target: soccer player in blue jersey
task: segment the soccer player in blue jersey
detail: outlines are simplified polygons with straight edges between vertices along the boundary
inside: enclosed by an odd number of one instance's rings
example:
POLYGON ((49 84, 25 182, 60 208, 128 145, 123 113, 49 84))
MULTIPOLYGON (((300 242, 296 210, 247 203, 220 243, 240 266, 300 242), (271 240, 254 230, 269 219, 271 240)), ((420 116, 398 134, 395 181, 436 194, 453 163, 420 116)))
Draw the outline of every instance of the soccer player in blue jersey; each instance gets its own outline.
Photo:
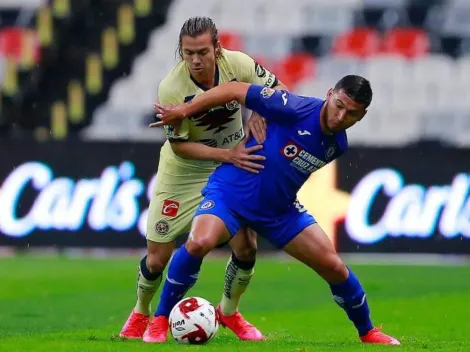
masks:
MULTIPOLYGON (((155 105, 161 121, 152 125, 159 126, 168 124, 177 126, 182 119, 224 104, 235 101, 258 113, 267 120, 267 136, 262 150, 255 152, 266 157, 259 174, 252 174, 229 164, 220 165, 212 175, 203 191, 204 199, 195 215, 188 240, 173 256, 163 290, 160 305, 167 314, 195 283, 204 256, 219 244, 231 239, 243 225, 247 225, 275 245, 314 270, 327 282, 337 304, 345 310, 349 319, 354 323, 362 342, 396 345, 400 344, 398 340, 385 334, 373 326, 365 293, 357 277, 341 260, 327 236, 313 218, 296 200, 296 194, 311 174, 344 153, 348 147, 346 130, 363 118, 372 99, 372 91, 369 82, 360 76, 351 75, 343 77, 328 93, 325 100, 297 95, 283 90, 279 91, 266 87, 235 82, 223 84, 200 95, 189 103, 175 106, 155 105)), ((247 147, 257 144, 252 138, 245 142, 247 147)))

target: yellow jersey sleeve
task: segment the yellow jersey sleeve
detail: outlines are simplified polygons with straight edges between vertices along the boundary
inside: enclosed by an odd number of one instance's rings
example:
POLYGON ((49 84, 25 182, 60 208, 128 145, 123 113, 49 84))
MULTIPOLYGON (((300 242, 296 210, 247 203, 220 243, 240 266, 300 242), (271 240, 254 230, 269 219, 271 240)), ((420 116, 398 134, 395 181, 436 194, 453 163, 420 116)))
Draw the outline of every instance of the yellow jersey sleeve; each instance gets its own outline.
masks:
MULTIPOLYGON (((168 87, 164 80, 160 85, 158 92, 158 100, 160 104, 167 105, 176 105, 184 103, 184 99, 180 93, 168 87)), ((181 123, 180 127, 176 135, 174 126, 168 125, 164 126, 166 138, 171 142, 178 141, 187 141, 189 138, 189 127, 188 120, 184 119, 181 123)))
POLYGON ((253 84, 262 85, 273 88, 279 84, 278 80, 276 76, 261 65, 248 55, 242 52, 236 51, 229 51, 227 53, 236 77, 239 81, 253 84))

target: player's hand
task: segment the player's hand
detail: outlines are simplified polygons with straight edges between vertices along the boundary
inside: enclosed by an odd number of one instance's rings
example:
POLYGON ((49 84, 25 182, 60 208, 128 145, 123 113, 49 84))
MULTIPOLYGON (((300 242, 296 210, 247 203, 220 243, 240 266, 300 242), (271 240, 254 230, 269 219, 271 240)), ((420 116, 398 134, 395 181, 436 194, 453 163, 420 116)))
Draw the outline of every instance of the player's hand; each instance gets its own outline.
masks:
POLYGON ((245 139, 236 146, 228 151, 229 155, 226 162, 231 163, 237 167, 252 173, 259 173, 259 170, 264 169, 264 166, 256 162, 266 160, 265 156, 259 155, 253 155, 252 153, 263 148, 263 145, 257 145, 247 148, 246 147, 246 143, 249 138, 249 132, 248 130, 245 139))
POLYGON ((154 109, 157 118, 161 119, 161 121, 156 122, 149 125, 149 127, 160 127, 166 125, 175 125, 177 124, 186 117, 184 110, 184 104, 180 105, 163 105, 156 103, 154 105, 154 109))
POLYGON ((266 120, 258 114, 255 112, 253 112, 251 118, 248 120, 247 125, 249 130, 253 135, 258 144, 261 144, 265 142, 266 136, 267 127, 266 120))

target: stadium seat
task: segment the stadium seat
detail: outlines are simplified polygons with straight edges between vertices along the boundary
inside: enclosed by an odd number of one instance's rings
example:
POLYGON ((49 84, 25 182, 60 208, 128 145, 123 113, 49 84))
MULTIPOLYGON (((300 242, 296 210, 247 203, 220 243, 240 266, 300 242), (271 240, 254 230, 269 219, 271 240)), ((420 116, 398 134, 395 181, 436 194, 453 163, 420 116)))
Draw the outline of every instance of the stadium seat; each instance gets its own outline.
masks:
POLYGON ((301 80, 295 88, 296 93, 307 96, 314 96, 320 98, 324 98, 326 95, 328 90, 333 87, 336 82, 336 80, 315 78, 316 79, 307 79, 301 80))
POLYGON ((410 80, 426 83, 440 82, 438 84, 444 84, 448 81, 452 81, 455 77, 455 61, 445 55, 433 54, 435 55, 427 55, 415 60, 411 64, 411 69, 408 77, 410 80))
POLYGON ((292 41, 290 36, 284 35, 274 35, 270 34, 262 35, 255 35, 246 36, 244 50, 252 56, 260 56, 272 58, 276 58, 284 57, 288 55, 292 52, 292 41))
POLYGON ((409 58, 424 55, 429 51, 430 41, 425 31, 421 29, 413 28, 396 28, 386 33, 383 39, 383 52, 399 54, 409 58))
POLYGON ((459 57, 462 53, 462 38, 458 36, 446 36, 436 35, 431 42, 431 47, 433 52, 445 54, 453 58, 459 57))
POLYGON ((423 29, 429 32, 441 34, 442 25, 443 25, 445 13, 443 4, 430 5, 432 4, 426 4, 427 8, 425 19, 423 25, 423 29))
POLYGON ((305 34, 324 35, 336 35, 352 28, 354 23, 354 13, 350 8, 330 6, 318 7, 312 6, 306 6, 302 8, 301 19, 301 29, 305 34))
POLYGON ((442 33, 446 35, 455 35, 465 37, 470 37, 470 21, 468 20, 470 17, 470 5, 467 1, 465 4, 450 4, 445 11, 444 20, 442 28, 442 33))
POLYGON ((342 77, 349 74, 359 74, 362 70, 362 61, 354 57, 350 56, 323 56, 325 57, 318 58, 316 62, 316 77, 319 79, 324 79, 333 81, 337 81, 342 77))
POLYGON ((233 31, 221 30, 219 33, 219 39, 221 43, 222 46, 226 48, 231 50, 235 50, 239 51, 243 50, 243 40, 242 38, 237 32, 233 31))
POLYGON ((466 55, 459 58, 456 62, 456 77, 455 81, 467 86, 467 93, 470 89, 470 55, 466 55))
POLYGON ((464 38, 460 43, 459 50, 459 54, 463 56, 468 55, 470 55, 470 38, 464 38))
POLYGON ((393 54, 381 54, 369 57, 362 61, 364 66, 362 72, 372 83, 381 82, 387 82, 396 86, 404 81, 404 77, 408 77, 410 66, 408 62, 401 56, 393 54))
POLYGON ((427 12, 429 8, 429 4, 419 3, 415 3, 411 2, 410 6, 406 9, 408 16, 408 24, 413 27, 417 27, 419 28, 424 27, 427 16, 427 12))
POLYGON ((455 140, 452 142, 459 147, 466 147, 466 148, 470 147, 470 114, 468 108, 463 110, 455 110, 455 117, 456 121, 455 122, 456 126, 455 131, 456 131, 455 136, 455 140))
POLYGON ((350 55, 358 57, 366 57, 374 54, 379 50, 380 39, 378 33, 374 29, 368 28, 357 28, 341 34, 335 38, 332 50, 334 54, 341 55, 350 55))
MULTIPOLYGON (((238 31, 241 35, 255 33, 257 29, 263 29, 265 24, 261 21, 257 21, 258 14, 257 11, 246 11, 246 9, 256 9, 264 5, 258 1, 242 0, 236 1, 228 1, 220 2, 214 6, 213 13, 213 19, 220 30, 238 31)), ((199 15, 203 14, 206 15, 204 12, 200 12, 199 15)), ((181 23, 185 19, 180 19, 181 23)))
MULTIPOLYGON (((458 134, 455 144, 470 146, 463 121, 457 119, 445 120, 446 111, 456 116, 468 116, 463 113, 470 110, 470 99, 455 99, 455 91, 464 96, 470 96, 470 37, 467 22, 457 20, 467 17, 468 1, 410 0, 295 0, 295 4, 281 0, 242 0, 232 1, 200 0, 194 5, 194 0, 174 0, 167 23, 151 34, 146 51, 133 61, 131 75, 120 78, 111 88, 108 101, 95 113, 96 129, 87 135, 100 136, 98 129, 123 118, 121 133, 115 131, 120 127, 113 126, 112 132, 124 138, 132 138, 130 131, 143 131, 144 139, 148 136, 144 116, 148 116, 161 80, 178 60, 175 55, 180 26, 188 17, 203 14, 213 17, 219 29, 222 43, 226 48, 244 51, 274 73, 293 90, 300 94, 322 97, 343 76, 349 74, 363 75, 371 81, 374 92, 374 98, 367 118, 349 132, 351 145, 398 146, 416 142, 423 138, 432 138, 431 129, 437 134, 449 122, 449 127, 442 138, 452 143, 452 133, 458 134), (429 132, 423 131, 429 117, 429 132), (136 116, 133 122, 126 121, 130 116, 136 116)), ((109 128, 103 135, 112 138, 109 128)))
POLYGON ((300 81, 307 78, 313 78, 314 72, 314 59, 311 55, 302 53, 294 53, 279 62, 275 67, 275 71, 280 80, 285 83, 289 87, 293 87, 300 81))
POLYGON ((456 137, 459 133, 458 128, 458 115, 462 113, 462 111, 454 109, 444 109, 441 108, 437 109, 432 109, 421 112, 421 120, 426 123, 422 123, 419 140, 436 141, 450 145, 455 145, 457 142, 456 137))
POLYGON ((29 52, 33 57, 36 62, 39 58, 39 49, 38 44, 34 37, 34 33, 30 33, 27 29, 19 28, 11 27, 13 28, 5 28, 0 31, 0 55, 12 58, 13 57, 20 62, 25 53, 29 52))
POLYGON ((392 7, 402 7, 406 5, 408 1, 409 0, 363 0, 363 6, 365 7, 372 8, 377 7, 381 8, 392 7))

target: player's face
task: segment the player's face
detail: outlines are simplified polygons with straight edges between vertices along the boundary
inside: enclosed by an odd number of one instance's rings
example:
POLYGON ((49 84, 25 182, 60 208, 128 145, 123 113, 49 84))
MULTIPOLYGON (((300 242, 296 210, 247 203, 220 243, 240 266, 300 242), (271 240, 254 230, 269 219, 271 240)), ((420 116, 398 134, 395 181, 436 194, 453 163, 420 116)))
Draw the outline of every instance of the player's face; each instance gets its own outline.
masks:
POLYGON ((183 59, 187 64, 192 75, 196 78, 204 79, 205 76, 214 74, 216 57, 215 52, 216 48, 214 47, 210 33, 204 33, 196 37, 186 36, 182 36, 182 45, 183 59))
POLYGON ((347 96, 343 90, 335 91, 334 89, 330 89, 327 95, 327 113, 326 124, 328 129, 333 132, 343 131, 352 126, 363 118, 367 111, 362 104, 356 102, 347 96))

